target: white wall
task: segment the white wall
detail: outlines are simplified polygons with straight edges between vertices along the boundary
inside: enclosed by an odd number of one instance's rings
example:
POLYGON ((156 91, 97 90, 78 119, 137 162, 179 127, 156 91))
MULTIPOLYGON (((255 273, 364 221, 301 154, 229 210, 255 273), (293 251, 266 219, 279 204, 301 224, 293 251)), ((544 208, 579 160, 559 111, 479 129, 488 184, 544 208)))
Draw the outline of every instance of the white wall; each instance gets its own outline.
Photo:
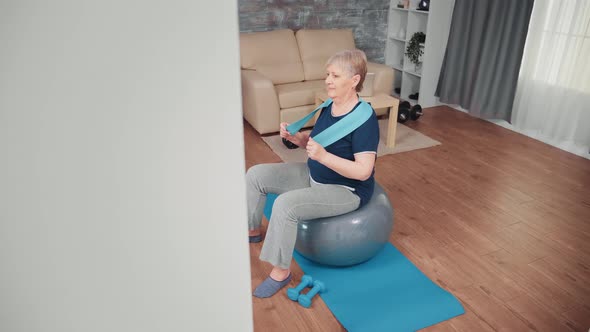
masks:
POLYGON ((0 331, 12 332, 123 331, 252 331, 252 313, 244 186, 244 166, 239 73, 237 1, 166 1, 0 0, 0 331))

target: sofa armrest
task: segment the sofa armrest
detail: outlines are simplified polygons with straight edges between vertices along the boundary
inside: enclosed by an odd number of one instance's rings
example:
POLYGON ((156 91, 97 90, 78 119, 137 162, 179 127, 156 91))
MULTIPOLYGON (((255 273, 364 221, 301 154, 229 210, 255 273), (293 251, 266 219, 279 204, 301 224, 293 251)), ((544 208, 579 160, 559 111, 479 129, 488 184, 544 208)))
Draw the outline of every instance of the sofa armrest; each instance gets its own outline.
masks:
POLYGON ((394 74, 394 69, 386 65, 371 62, 367 62, 368 72, 372 72, 375 73, 374 81, 373 86, 373 94, 384 93, 390 96, 393 90, 394 74))
POLYGON ((260 73, 254 70, 241 70, 243 114, 244 118, 261 134, 270 133, 279 131, 279 115, 280 109, 277 95, 273 84, 270 80, 260 73))

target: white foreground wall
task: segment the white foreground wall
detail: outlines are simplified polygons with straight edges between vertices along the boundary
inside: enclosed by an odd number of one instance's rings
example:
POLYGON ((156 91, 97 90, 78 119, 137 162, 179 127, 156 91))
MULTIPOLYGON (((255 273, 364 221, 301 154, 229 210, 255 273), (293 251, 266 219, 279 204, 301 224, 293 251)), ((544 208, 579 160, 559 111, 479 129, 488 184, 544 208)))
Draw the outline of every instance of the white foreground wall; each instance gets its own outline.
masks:
POLYGON ((170 1, 0 0, 0 332, 170 331, 252 331, 252 314, 244 187, 244 164, 240 93, 237 1, 170 1))

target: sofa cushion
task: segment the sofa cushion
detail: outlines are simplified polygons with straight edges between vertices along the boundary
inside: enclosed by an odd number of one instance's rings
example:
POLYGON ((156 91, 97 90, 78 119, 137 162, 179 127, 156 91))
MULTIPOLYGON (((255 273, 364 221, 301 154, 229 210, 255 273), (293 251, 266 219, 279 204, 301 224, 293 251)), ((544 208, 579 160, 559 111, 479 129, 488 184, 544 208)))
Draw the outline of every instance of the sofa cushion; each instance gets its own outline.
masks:
MULTIPOLYGON (((302 118, 307 115, 315 109, 315 105, 303 105, 305 106, 292 107, 294 108, 281 109, 280 114, 280 122, 294 123, 302 118)), ((309 127, 315 124, 316 117, 312 117, 303 127, 309 127)))
POLYGON ((309 81, 285 84, 277 85, 275 87, 279 100, 279 104, 281 109, 313 104, 315 103, 315 94, 317 91, 321 91, 325 89, 325 84, 324 80, 312 80, 314 81, 309 81))
POLYGON ((348 49, 356 49, 352 29, 313 30, 303 29, 296 32, 296 37, 303 66, 304 76, 305 80, 325 79, 325 66, 328 59, 337 52, 348 49))
POLYGON ((256 70, 268 78, 275 84, 279 84, 297 82, 303 81, 304 77, 303 72, 303 67, 300 58, 298 46, 293 31, 289 29, 284 29, 264 32, 244 33, 240 33, 240 54, 241 68, 256 70))

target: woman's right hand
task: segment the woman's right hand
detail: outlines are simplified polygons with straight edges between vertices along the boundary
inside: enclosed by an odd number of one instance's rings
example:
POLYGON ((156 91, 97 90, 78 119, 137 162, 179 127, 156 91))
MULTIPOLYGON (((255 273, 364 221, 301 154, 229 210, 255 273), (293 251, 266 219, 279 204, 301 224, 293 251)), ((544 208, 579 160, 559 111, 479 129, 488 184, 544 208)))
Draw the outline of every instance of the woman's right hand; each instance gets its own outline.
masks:
POLYGON ((285 122, 281 122, 283 123, 280 123, 280 137, 287 139, 292 138, 294 138, 288 131, 286 128, 289 124, 285 122))

